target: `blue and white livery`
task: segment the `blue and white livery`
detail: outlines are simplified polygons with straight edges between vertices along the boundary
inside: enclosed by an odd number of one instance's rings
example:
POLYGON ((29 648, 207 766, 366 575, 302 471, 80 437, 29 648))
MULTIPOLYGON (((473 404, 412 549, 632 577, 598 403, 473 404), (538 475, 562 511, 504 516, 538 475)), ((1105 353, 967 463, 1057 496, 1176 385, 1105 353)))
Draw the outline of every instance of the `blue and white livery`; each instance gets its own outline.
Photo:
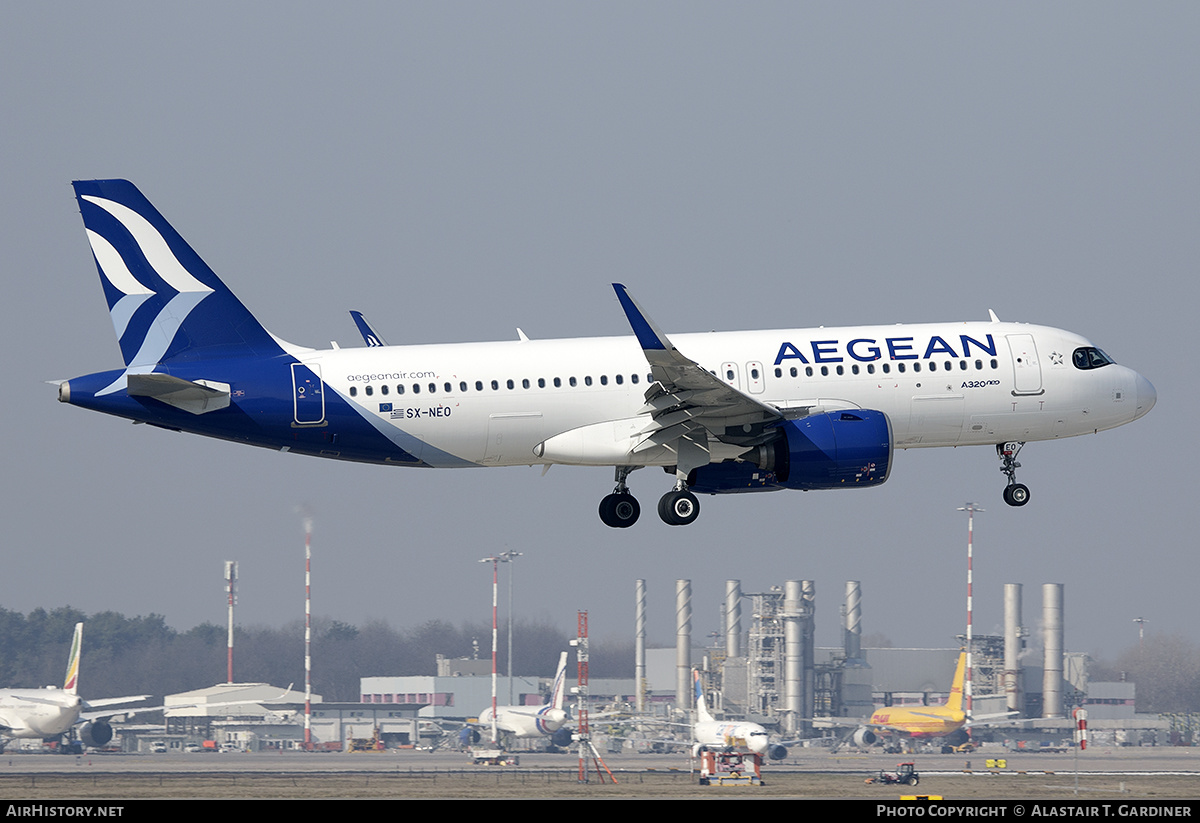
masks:
POLYGON ((563 747, 570 744, 572 737, 571 730, 565 726, 568 717, 565 707, 565 687, 567 652, 561 652, 549 702, 541 706, 510 706, 488 707, 480 714, 477 726, 491 730, 493 742, 498 743, 503 740, 549 737, 553 745, 563 747))
POLYGON ((699 514, 698 494, 856 488, 882 484, 890 474, 895 449, 973 445, 995 446, 1008 482, 1003 496, 1010 505, 1025 505, 1030 491, 1016 480, 1017 455, 1024 442, 1090 434, 1131 422, 1151 410, 1157 395, 1149 381, 1076 334, 1058 329, 998 321, 934 324, 665 335, 621 284, 613 287, 634 333, 630 337, 508 341, 489 343, 391 346, 356 312, 366 348, 316 350, 293 345, 269 333, 129 181, 99 180, 73 183, 124 361, 125 367, 60 383, 60 401, 141 422, 284 451, 353 461, 419 467, 562 465, 615 466, 615 488, 600 504, 600 518, 611 527, 631 526, 641 509, 625 483, 631 470, 659 465, 675 478, 657 509, 668 525, 689 525, 699 514))

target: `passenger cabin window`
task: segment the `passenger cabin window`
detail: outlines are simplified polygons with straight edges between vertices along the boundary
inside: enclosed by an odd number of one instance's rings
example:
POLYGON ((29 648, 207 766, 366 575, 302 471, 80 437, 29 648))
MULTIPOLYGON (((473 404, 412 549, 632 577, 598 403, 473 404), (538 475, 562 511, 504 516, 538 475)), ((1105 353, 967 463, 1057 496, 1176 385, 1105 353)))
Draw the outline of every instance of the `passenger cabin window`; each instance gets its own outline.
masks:
POLYGON ((1090 370, 1116 363, 1113 359, 1097 347, 1080 347, 1073 352, 1072 361, 1075 367, 1082 370, 1090 370))

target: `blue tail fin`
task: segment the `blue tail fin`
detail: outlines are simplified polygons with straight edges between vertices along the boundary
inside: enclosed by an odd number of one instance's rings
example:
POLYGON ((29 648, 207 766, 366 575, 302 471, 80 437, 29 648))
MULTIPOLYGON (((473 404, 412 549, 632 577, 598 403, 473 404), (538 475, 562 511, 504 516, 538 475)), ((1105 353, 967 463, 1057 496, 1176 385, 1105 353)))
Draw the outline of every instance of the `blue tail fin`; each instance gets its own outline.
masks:
POLYGON ((73 185, 128 373, 148 373, 161 363, 219 357, 280 354, 281 347, 133 184, 124 180, 75 181, 73 185))

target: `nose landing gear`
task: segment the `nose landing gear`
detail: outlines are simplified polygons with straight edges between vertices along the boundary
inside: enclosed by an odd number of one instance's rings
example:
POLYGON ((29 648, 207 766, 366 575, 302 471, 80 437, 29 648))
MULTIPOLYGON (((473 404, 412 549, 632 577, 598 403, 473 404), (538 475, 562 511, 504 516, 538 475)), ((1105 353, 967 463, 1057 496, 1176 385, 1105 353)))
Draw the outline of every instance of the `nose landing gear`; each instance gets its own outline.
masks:
POLYGON ((998 456, 1002 462, 1001 471, 1008 477, 1008 483, 1003 493, 1004 503, 1016 507, 1023 506, 1028 502, 1030 495, 1028 487, 1023 484, 1016 482, 1016 470, 1021 465, 1016 459, 1025 442, 1008 442, 996 446, 998 456))

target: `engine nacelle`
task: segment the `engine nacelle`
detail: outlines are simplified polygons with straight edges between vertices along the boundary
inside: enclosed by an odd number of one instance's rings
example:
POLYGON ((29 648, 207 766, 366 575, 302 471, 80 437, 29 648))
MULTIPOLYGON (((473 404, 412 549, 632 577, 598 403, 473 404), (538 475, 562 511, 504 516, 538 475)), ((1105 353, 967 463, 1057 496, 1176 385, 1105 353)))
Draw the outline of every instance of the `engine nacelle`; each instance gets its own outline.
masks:
POLYGON ((768 746, 767 753, 769 759, 778 761, 786 758, 788 751, 786 747, 780 744, 772 744, 768 746))
POLYGON ((872 745, 877 742, 878 738, 876 734, 869 729, 865 728, 859 728, 854 733, 852 737, 852 742, 859 747, 864 747, 872 745))
POLYGON ((113 730, 110 724, 104 720, 94 720, 83 724, 79 730, 79 738, 87 747, 100 747, 105 745, 113 739, 113 730))
POLYGON ((574 736, 574 730, 566 726, 562 726, 551 735, 551 742, 553 746, 560 748, 568 748, 572 743, 574 736))
POLYGON ((781 437, 756 450, 749 460, 711 464, 698 468, 689 474, 689 488, 696 493, 719 494, 785 489, 808 490, 870 487, 885 483, 890 471, 893 443, 890 421, 884 412, 873 410, 851 410, 813 415, 796 420, 787 420, 780 424, 781 437))

